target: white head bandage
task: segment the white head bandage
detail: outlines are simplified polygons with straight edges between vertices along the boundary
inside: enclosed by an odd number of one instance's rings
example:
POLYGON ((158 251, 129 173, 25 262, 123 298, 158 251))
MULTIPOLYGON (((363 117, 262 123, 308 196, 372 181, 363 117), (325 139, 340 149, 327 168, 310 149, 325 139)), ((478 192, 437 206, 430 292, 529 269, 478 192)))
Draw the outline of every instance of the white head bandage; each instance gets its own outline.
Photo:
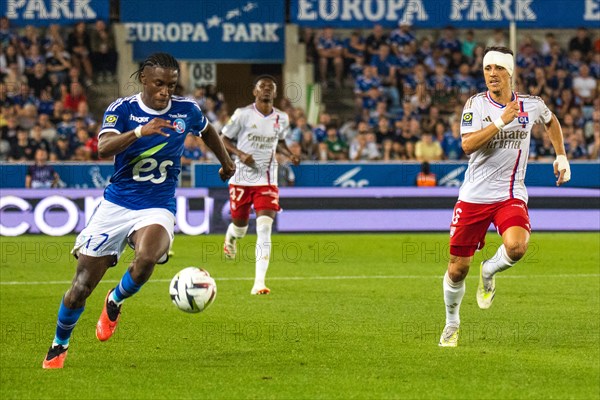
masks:
POLYGON ((483 66, 484 68, 492 64, 504 67, 508 72, 511 77, 513 75, 514 65, 514 60, 512 55, 507 53, 503 53, 496 51, 490 51, 486 53, 483 59, 483 66))

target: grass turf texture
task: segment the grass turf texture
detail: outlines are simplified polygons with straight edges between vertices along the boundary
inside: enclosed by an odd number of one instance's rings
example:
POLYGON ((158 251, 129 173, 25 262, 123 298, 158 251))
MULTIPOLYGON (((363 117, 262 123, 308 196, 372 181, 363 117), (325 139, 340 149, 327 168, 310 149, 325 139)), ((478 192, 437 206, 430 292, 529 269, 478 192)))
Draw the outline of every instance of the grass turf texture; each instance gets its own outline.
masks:
POLYGON ((237 261, 226 262, 221 255, 222 234, 197 237, 177 236, 174 247, 175 255, 168 264, 157 267, 152 278, 135 297, 125 302, 120 325, 114 337, 106 343, 97 342, 94 331, 106 292, 119 280, 133 254, 128 250, 117 267, 110 270, 91 297, 76 328, 64 370, 42 370, 41 362, 53 337, 59 301, 74 273, 75 262, 68 254, 74 237, 25 236, 17 238, 1 237, 0 300, 1 345, 0 398, 299 398, 557 398, 599 398, 600 236, 596 233, 534 233, 527 256, 514 268, 498 276, 496 300, 491 310, 478 310, 475 299, 479 261, 492 255, 500 241, 499 236, 489 234, 487 247, 475 257, 461 311, 462 333, 458 349, 444 349, 437 346, 444 320, 441 279, 447 264, 447 234, 274 235, 274 252, 267 281, 273 295, 260 297, 250 296, 254 272, 252 234, 241 242, 237 261), (218 295, 214 304, 202 314, 186 314, 173 307, 168 294, 168 282, 177 271, 188 266, 206 267, 217 281, 218 295))

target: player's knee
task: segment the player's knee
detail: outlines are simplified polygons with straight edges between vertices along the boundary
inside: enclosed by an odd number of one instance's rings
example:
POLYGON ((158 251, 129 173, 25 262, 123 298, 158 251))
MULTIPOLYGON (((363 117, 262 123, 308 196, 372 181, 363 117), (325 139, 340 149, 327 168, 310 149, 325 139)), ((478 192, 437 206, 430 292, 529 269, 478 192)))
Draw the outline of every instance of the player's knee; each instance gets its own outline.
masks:
POLYGON ((454 282, 458 282, 464 280, 468 273, 470 265, 467 258, 461 257, 451 256, 450 261, 448 267, 448 275, 450 279, 454 282))
POLYGON ((156 254, 152 254, 147 252, 138 252, 135 257, 135 264, 138 269, 142 270, 152 268, 160 259, 164 253, 160 255, 156 254))
POLYGON ((77 279, 73 284, 66 297, 65 303, 71 303, 65 305, 69 306, 80 307, 84 304, 86 300, 91 294, 94 288, 94 286, 89 282, 83 280, 77 279))
POLYGON ((513 242, 505 243, 506 252, 509 258, 514 261, 518 261, 524 256, 526 252, 528 247, 527 243, 516 241, 513 242))

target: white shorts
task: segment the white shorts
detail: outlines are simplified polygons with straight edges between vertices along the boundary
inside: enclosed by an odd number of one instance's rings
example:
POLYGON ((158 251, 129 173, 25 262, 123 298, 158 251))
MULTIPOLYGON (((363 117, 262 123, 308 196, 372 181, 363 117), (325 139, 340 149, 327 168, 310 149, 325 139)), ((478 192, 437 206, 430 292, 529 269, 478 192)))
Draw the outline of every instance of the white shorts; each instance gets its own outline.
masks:
MULTIPOLYGON (((125 249, 130 235, 141 228, 155 224, 163 226, 169 235, 172 244, 174 237, 175 216, 168 210, 161 208, 154 208, 139 210, 131 210, 120 206, 103 199, 99 204, 85 227, 76 239, 75 245, 71 252, 76 258, 80 254, 96 257, 115 255, 115 264, 125 249)), ((165 254, 158 262, 166 262, 168 254, 165 254)))

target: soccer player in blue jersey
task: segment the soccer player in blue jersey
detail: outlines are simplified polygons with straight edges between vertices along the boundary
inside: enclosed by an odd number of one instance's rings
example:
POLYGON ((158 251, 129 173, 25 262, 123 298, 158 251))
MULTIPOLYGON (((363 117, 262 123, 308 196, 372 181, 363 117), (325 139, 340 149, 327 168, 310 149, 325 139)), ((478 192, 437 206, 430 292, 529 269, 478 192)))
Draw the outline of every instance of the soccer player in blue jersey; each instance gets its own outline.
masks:
POLYGON ((127 243, 135 250, 135 257, 118 285, 108 292, 96 329, 97 339, 107 341, 114 332, 119 319, 122 303, 137 292, 150 277, 156 264, 166 262, 174 234, 176 204, 174 196, 180 170, 185 137, 189 134, 202 138, 206 144, 216 155, 222 166, 219 173, 222 180, 229 179, 235 172, 235 168, 216 130, 211 126, 194 101, 174 95, 180 72, 178 61, 167 53, 155 53, 147 58, 134 74, 142 85, 143 91, 136 95, 119 99, 110 105, 105 113, 99 137, 98 150, 101 158, 114 157, 115 171, 100 203, 87 225, 77 238, 72 252, 78 259, 77 270, 71 286, 60 303, 55 337, 43 363, 43 368, 63 368, 72 332, 84 308, 86 301, 109 267, 116 265, 127 243))

